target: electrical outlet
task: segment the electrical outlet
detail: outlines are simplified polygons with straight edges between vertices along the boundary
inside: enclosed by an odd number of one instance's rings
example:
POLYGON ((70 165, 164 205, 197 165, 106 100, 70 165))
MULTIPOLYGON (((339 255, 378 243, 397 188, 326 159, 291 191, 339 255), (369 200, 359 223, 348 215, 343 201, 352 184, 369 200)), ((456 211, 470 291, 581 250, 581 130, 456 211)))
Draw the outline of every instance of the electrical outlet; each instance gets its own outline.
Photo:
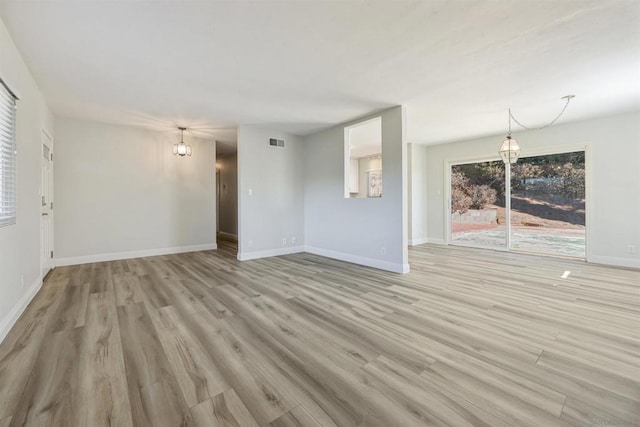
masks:
POLYGON ((636 252, 636 246, 634 245, 628 245, 627 249, 627 253, 630 254, 635 254, 636 252))
POLYGON ((381 255, 386 255, 386 248, 384 247, 382 247, 380 253, 381 251, 381 255))
POLYGON ((282 245, 285 246, 286 246, 287 242, 287 239, 286 238, 282 238, 282 245))
POLYGON ((253 189, 248 189, 248 196, 253 196, 253 189))
POLYGON ((249 240, 248 243, 248 247, 251 248, 253 247, 253 240, 249 240))
POLYGON ((292 245, 296 243, 296 237, 294 236, 292 237, 291 238, 291 243, 292 245))

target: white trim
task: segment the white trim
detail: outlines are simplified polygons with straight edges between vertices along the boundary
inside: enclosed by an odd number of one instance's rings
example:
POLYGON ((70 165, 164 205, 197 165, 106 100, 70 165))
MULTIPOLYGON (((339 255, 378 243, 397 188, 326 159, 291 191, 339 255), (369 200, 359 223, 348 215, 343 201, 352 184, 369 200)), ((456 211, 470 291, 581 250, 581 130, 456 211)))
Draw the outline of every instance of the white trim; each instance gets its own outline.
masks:
POLYGON ((238 252, 237 257, 238 261, 246 261, 250 260, 291 254, 304 252, 306 247, 300 246, 294 247, 286 247, 260 251, 242 252, 238 252))
POLYGON ((550 256, 555 257, 555 255, 537 253, 529 251, 529 252, 516 249, 510 249, 505 246, 499 246, 477 245, 472 243, 468 243, 455 241, 449 241, 448 245, 467 248, 496 251, 501 252, 508 252, 525 253, 533 255, 546 256, 550 256))
POLYGON ((305 252, 326 257, 348 262, 380 269, 383 270, 404 274, 409 273, 410 267, 408 263, 404 264, 400 263, 394 263, 386 261, 339 252, 308 246, 304 246, 305 252))
POLYGON ((101 254, 73 257, 57 258, 55 262, 55 266, 65 266, 109 261, 147 257, 153 256, 174 254, 199 251, 214 250, 218 248, 216 243, 205 244, 186 246, 162 248, 123 252, 101 254))
POLYGON ((5 318, 0 323, 0 344, 5 339, 9 332, 23 313, 29 304, 41 288, 43 282, 39 277, 25 293, 5 318))
POLYGON ((588 260, 589 263, 601 264, 614 266, 625 267, 640 269, 640 260, 634 259, 615 257, 603 256, 595 255, 591 255, 588 260))
POLYGON ((431 244, 446 245, 448 244, 446 240, 445 239, 437 238, 431 238, 427 237, 426 242, 427 243, 431 244))
POLYGON ((238 242, 238 238, 237 234, 234 234, 221 231, 218 231, 217 233, 220 238, 221 236, 224 240, 228 240, 234 242, 238 242))
POLYGON ((421 238, 411 239, 408 241, 409 246, 415 246, 420 245, 426 243, 428 243, 428 238, 424 237, 421 238))

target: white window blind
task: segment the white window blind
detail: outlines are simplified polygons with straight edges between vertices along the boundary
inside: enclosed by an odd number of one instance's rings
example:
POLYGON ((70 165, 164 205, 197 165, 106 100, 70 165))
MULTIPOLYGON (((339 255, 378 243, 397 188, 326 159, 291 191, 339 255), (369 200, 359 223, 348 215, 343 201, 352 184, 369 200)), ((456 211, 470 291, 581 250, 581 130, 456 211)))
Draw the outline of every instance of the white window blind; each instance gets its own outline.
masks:
POLYGON ((15 130, 16 118, 16 102, 17 98, 0 78, 0 227, 11 225, 16 223, 16 212, 17 208, 16 191, 16 182, 17 176, 16 169, 17 165, 16 156, 16 134, 15 130))

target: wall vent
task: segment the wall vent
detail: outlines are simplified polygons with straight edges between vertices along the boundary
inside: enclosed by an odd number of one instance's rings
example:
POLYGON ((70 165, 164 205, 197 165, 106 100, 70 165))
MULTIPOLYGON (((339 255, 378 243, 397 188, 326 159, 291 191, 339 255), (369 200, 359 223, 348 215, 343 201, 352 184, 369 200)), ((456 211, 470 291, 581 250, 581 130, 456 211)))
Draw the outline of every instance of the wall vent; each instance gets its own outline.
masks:
POLYGON ((285 140, 283 139, 270 138, 269 140, 269 144, 270 146, 279 147, 285 147, 285 140))

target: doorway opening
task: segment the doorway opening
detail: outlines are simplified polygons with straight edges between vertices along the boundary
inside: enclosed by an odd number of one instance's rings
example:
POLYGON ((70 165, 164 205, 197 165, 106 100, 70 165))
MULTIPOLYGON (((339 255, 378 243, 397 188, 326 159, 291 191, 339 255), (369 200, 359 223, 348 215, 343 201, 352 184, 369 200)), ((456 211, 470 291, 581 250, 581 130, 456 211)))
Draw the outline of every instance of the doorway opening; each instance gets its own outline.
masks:
POLYGON ((452 164, 450 168, 450 214, 449 243, 486 248, 520 251, 581 258, 586 258, 586 173, 585 150, 521 157, 516 164, 505 164, 498 160, 452 164))
POLYGON ((231 143, 227 143, 216 141, 216 205, 217 209, 216 214, 216 239, 219 250, 230 253, 228 254, 236 258, 237 253, 238 231, 238 189, 237 182, 238 178, 237 165, 237 146, 235 142, 231 143))

